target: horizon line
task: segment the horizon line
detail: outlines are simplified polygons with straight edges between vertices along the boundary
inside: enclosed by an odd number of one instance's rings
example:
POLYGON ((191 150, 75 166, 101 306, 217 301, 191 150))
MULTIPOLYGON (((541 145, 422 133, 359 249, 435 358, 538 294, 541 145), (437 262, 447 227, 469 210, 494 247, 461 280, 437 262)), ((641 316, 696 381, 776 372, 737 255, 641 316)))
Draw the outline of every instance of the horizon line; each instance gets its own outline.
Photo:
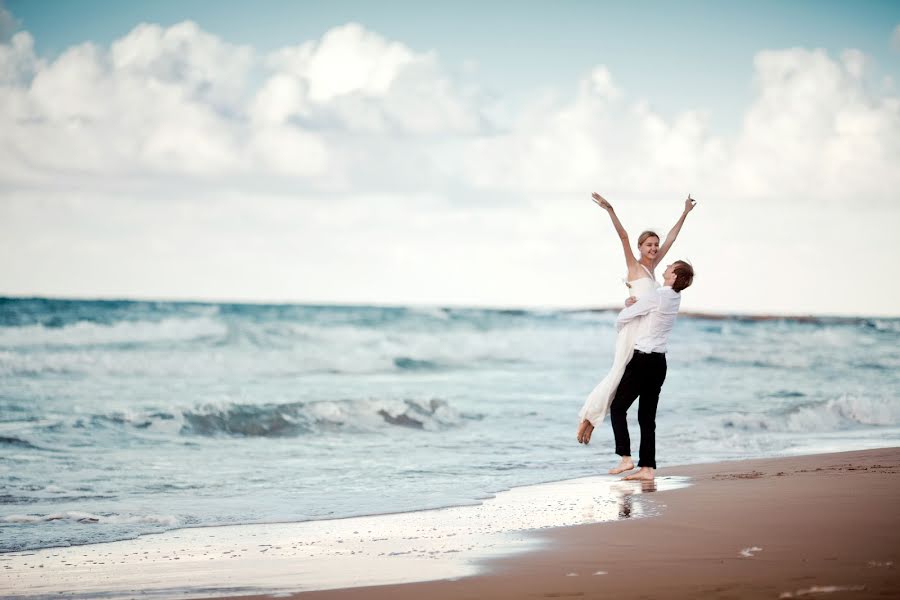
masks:
MULTIPOLYGON (((115 302, 191 304, 222 304, 260 306, 295 306, 318 307, 367 308, 418 308, 462 310, 518 311, 533 312, 543 311, 566 312, 618 312, 623 308, 615 306, 582 306, 578 307, 566 306, 538 305, 440 304, 416 303, 321 301, 311 300, 262 300, 211 298, 134 297, 122 296, 61 296, 28 294, 18 295, 0 292, 0 301, 9 300, 46 300, 68 302, 115 302)), ((900 319, 900 314, 890 315, 884 314, 878 315, 822 313, 756 313, 722 310, 687 310, 679 313, 680 317, 715 320, 725 320, 729 319, 758 321, 785 320, 801 322, 832 321, 855 321, 871 319, 900 319)))

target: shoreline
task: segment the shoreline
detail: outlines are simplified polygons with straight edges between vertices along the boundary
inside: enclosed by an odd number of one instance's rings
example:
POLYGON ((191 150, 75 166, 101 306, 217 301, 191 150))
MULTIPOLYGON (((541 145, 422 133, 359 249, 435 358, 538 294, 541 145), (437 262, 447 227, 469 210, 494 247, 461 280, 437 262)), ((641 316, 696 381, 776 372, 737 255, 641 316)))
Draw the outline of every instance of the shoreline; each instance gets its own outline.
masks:
POLYGON ((465 598, 514 599, 532 597, 662 598, 792 598, 839 592, 839 598, 880 598, 900 595, 900 519, 896 509, 900 496, 900 448, 892 448, 702 464, 660 469, 659 476, 676 473, 691 478, 691 486, 668 492, 659 499, 666 504, 660 515, 645 519, 561 528, 537 533, 544 545, 532 553, 488 561, 486 573, 463 579, 300 593, 289 596, 298 600, 412 599, 426 597, 430 600, 465 598))
MULTIPOLYGON (((48 550, 98 546, 123 542, 132 542, 185 530, 202 529, 282 525, 287 526, 310 523, 322 523, 337 522, 354 519, 388 517, 433 512, 478 506, 500 494, 521 488, 526 488, 591 479, 597 477, 619 477, 599 474, 549 480, 519 485, 488 492, 486 497, 469 502, 395 511, 363 513, 332 517, 298 520, 279 520, 230 523, 192 524, 138 534, 133 537, 76 544, 44 546, 37 548, 18 550, 0 550, 0 559, 5 555, 48 550)), ((860 450, 809 452, 805 449, 796 454, 787 454, 783 456, 681 463, 657 469, 657 480, 668 476, 663 471, 719 466, 725 466, 735 463, 744 463, 748 461, 785 459, 857 452, 866 452, 879 450, 900 449, 899 446, 877 446, 860 450)), ((601 465, 602 469, 615 464, 611 458, 608 465, 601 465)))
MULTIPOLYGON (((378 557, 366 567, 373 585, 352 587, 346 573, 334 573, 346 583, 293 594, 301 598, 461 598, 522 598, 544 589, 546 595, 588 595, 698 597, 718 588, 751 596, 799 592, 817 586, 844 586, 841 597, 871 597, 875 590, 900 589, 897 567, 900 544, 895 507, 900 496, 900 447, 869 450, 674 466, 660 469, 658 479, 690 477, 690 485, 658 494, 635 494, 637 510, 661 509, 647 518, 555 526, 522 531, 506 549, 475 548, 473 568, 460 574, 446 568, 458 554, 454 549, 426 556, 416 564, 433 570, 420 572, 420 583, 386 583, 376 576, 404 576, 386 572, 399 566, 398 556, 378 557), (641 575, 640 563, 648 564, 655 575, 636 586, 625 583, 641 575), (809 539, 784 538, 793 527, 802 529, 809 539), (833 547, 832 539, 845 540, 846 549, 833 547), (821 551, 830 547, 833 556, 821 557, 821 551), (837 567, 841 576, 828 577, 837 567)), ((135 590, 162 597, 226 597, 265 598, 299 589, 296 577, 272 577, 273 554, 256 556, 249 564, 260 571, 254 585, 199 586, 202 572, 226 559, 248 560, 224 551, 210 558, 191 545, 188 528, 143 537, 127 542, 133 552, 149 547, 152 537, 171 535, 185 547, 185 562, 162 564, 169 586, 164 589, 141 586, 141 577, 152 575, 142 563, 132 563, 129 572, 135 590)), ((107 580, 111 590, 121 572, 105 561, 128 563, 127 553, 109 553, 122 541, 71 547, 80 554, 89 548, 105 551, 103 562, 77 565, 77 577, 54 592, 30 589, 22 570, 10 572, 11 555, 62 554, 65 548, 0 554, 6 573, 23 575, 3 594, 24 597, 53 594, 59 597, 91 597, 104 589, 101 580, 107 580)), ((285 557, 277 562, 294 571, 334 570, 340 563, 335 554, 315 558, 285 557)), ((291 524, 235 525, 198 528, 203 533, 241 532, 291 529, 291 524)), ((505 521, 538 511, 535 493, 521 497, 514 513, 492 515, 505 521)), ((621 495, 615 506, 608 497, 591 505, 593 510, 622 511, 621 495)), ((474 534, 491 519, 474 526, 469 512, 451 527, 471 527, 474 534)), ((339 522, 352 523, 357 517, 318 521, 323 532, 339 522)), ((580 478, 595 489, 613 477, 580 478)), ((453 509, 420 510, 418 516, 448 515, 453 509)), ((60 577, 56 570, 43 571, 41 581, 60 577)), ((392 513, 399 520, 409 520, 415 513, 392 513)), ((580 480, 566 480, 545 486, 572 485, 580 480)), ((573 488, 561 492, 571 505, 573 488)), ((386 523, 389 516, 363 518, 386 523)), ((495 539, 475 536, 473 544, 495 539)), ((237 546, 250 544, 237 536, 237 546)), ((583 500, 584 488, 574 494, 583 500)), ((484 513, 484 503, 473 508, 484 513)))
MULTIPOLYGON (((163 598, 187 598, 235 593, 285 593, 301 590, 337 589, 351 585, 383 585, 401 582, 452 579, 479 573, 485 558, 521 554, 539 545, 532 533, 537 530, 623 518, 622 507, 627 504, 626 518, 645 516, 654 511, 653 501, 641 502, 642 485, 624 484, 608 476, 593 476, 511 488, 476 504, 378 515, 299 522, 193 527, 172 530, 126 540, 37 550, 10 552, 0 555, 0 568, 9 575, 10 589, 0 585, 0 596, 23 597, 110 598, 129 597, 135 591, 163 598)), ((676 489, 687 485, 685 478, 663 477, 651 491, 676 489)))

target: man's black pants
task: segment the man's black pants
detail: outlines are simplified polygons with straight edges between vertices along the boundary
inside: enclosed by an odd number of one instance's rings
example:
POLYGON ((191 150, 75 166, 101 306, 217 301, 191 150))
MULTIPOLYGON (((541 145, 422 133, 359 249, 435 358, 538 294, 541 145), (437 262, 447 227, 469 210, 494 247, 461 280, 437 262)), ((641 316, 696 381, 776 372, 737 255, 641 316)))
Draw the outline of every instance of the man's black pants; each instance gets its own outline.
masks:
POLYGON ((666 376, 666 361, 664 353, 643 353, 636 350, 627 366, 610 407, 610 415, 615 438, 616 454, 623 456, 632 456, 626 414, 633 402, 639 397, 638 419, 641 433, 639 466, 656 468, 655 451, 655 421, 660 391, 666 376))

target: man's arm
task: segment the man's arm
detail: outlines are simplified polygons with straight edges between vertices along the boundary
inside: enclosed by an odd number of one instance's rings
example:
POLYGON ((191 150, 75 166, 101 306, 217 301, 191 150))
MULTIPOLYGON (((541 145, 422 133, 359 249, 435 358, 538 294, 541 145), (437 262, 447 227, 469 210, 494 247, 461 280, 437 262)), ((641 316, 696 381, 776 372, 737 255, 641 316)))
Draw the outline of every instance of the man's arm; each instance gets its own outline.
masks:
POLYGON ((630 306, 622 310, 619 314, 616 321, 616 327, 617 331, 622 328, 626 324, 636 318, 648 314, 659 306, 659 295, 657 291, 646 295, 630 306))

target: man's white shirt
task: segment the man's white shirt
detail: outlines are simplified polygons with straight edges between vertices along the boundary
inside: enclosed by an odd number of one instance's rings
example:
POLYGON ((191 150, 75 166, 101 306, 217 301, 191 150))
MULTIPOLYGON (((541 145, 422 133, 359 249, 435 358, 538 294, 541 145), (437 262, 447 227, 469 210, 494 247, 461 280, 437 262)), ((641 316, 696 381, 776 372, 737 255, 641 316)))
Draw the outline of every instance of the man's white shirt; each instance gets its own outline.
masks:
POLYGON ((681 296, 669 286, 659 287, 654 293, 647 294, 632 305, 621 311, 617 318, 616 327, 619 331, 624 325, 636 318, 646 315, 648 323, 643 323, 635 343, 635 349, 644 352, 666 352, 667 341, 672 329, 680 306, 681 296))

